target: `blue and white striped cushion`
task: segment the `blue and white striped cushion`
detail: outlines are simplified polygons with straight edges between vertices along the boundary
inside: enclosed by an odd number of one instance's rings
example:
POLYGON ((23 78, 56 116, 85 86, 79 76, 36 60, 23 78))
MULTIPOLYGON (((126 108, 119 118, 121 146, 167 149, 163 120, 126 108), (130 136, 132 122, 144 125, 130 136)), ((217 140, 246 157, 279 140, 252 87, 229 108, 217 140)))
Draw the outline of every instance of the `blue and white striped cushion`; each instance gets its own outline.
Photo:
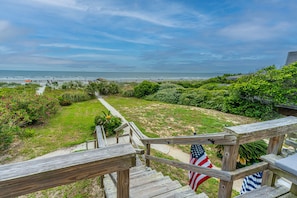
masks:
POLYGON ((243 181, 242 186, 242 190, 241 188, 240 194, 244 194, 245 193, 261 187, 262 179, 262 177, 263 173, 261 172, 257 172, 259 173, 256 173, 252 175, 246 176, 243 181))

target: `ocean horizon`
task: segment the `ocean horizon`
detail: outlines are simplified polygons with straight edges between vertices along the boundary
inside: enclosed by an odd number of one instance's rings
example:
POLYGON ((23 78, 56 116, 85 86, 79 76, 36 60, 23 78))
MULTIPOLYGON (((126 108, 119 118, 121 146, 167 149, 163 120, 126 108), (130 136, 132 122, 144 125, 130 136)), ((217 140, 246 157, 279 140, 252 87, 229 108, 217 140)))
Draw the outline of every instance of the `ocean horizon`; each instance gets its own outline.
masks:
POLYGON ((27 80, 31 80, 33 82, 56 81, 92 81, 98 79, 98 78, 113 81, 133 81, 152 80, 156 81, 169 80, 193 80, 206 79, 218 76, 223 75, 223 73, 188 73, 154 72, 92 72, 70 71, 31 71, 9 70, 0 70, 0 82, 23 82, 27 80))

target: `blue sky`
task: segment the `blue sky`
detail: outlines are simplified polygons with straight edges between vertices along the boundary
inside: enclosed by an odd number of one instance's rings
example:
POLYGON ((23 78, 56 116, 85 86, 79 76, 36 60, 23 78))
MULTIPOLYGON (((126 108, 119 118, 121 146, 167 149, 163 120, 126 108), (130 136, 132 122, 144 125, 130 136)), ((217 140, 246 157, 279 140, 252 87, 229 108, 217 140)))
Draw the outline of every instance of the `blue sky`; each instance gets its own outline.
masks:
POLYGON ((84 0, 0 0, 0 70, 21 70, 94 71, 157 72, 204 72, 240 73, 252 72, 269 65, 283 66, 289 51, 297 51, 297 0, 249 0, 179 0, 84 0))

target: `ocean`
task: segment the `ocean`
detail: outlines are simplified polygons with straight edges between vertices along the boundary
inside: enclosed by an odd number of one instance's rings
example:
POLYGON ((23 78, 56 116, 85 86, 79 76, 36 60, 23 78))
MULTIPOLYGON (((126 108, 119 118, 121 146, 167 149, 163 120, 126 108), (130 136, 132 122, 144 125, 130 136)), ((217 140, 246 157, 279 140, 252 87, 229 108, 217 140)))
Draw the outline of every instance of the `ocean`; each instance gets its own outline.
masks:
POLYGON ((5 82, 23 82, 26 80, 31 80, 34 82, 43 82, 48 80, 51 81, 76 81, 74 80, 83 81, 91 81, 95 80, 99 78, 108 80, 113 81, 123 81, 130 82, 134 81, 151 80, 157 81, 168 80, 191 80, 206 79, 217 76, 224 75, 221 73, 180 73, 158 72, 90 72, 68 71, 26 71, 4 70, 0 70, 0 81, 5 82))

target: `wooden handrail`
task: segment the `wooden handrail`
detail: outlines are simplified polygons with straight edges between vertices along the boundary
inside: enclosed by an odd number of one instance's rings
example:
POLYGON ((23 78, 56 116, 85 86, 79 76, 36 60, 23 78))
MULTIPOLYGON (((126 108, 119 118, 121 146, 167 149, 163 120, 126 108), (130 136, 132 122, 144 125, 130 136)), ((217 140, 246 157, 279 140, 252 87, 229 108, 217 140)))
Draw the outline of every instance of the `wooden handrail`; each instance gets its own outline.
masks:
POLYGON ((229 181, 233 181, 255 173, 267 169, 269 163, 265 162, 261 162, 245 167, 237 169, 234 171, 225 171, 217 169, 198 166, 182 162, 175 161, 152 156, 148 155, 145 155, 145 158, 151 160, 172 166, 190 171, 196 172, 220 179, 220 180, 229 181))
MULTIPOLYGON (((267 153, 280 154, 285 135, 293 133, 297 131, 297 118, 292 116, 284 118, 262 122, 225 128, 225 132, 212 134, 201 134, 194 136, 173 137, 161 138, 140 138, 143 143, 146 147, 146 151, 145 155, 146 161, 146 165, 150 167, 150 160, 154 160, 162 163, 207 175, 213 177, 220 178, 220 184, 218 197, 224 198, 231 197, 233 182, 235 180, 257 172, 264 170, 263 181, 265 184, 268 176, 266 176, 268 165, 266 162, 261 162, 244 168, 236 169, 236 163, 239 149, 239 145, 263 139, 269 138, 269 143, 267 153), (203 144, 201 145, 212 144, 223 145, 224 149, 222 163, 222 170, 217 170, 194 166, 192 165, 150 156, 151 144, 203 144)), ((276 178, 274 174, 272 178, 276 178)))
POLYGON ((237 143, 242 144, 252 142, 263 139, 275 137, 280 136, 287 134, 293 133, 297 131, 297 118, 293 116, 289 116, 287 117, 263 122, 259 122, 251 124, 248 124, 230 127, 225 127, 225 131, 236 136, 237 136, 239 142, 237 143))
POLYGON ((200 134, 193 136, 180 136, 176 137, 156 138, 144 138, 140 140, 145 144, 201 144, 205 145, 209 144, 224 145, 235 145, 236 143, 236 139, 237 139, 235 135, 230 135, 230 133, 226 133, 222 132, 221 133, 205 134, 200 134))
POLYGON ((221 170, 204 167, 194 165, 182 162, 175 161, 161 158, 148 155, 145 155, 145 158, 148 159, 161 163, 169 165, 191 171, 196 172, 207 175, 211 177, 213 177, 226 181, 231 181, 231 175, 229 172, 225 171, 221 171, 221 170))
POLYGON ((12 164, 0 165, 0 197, 14 197, 25 194, 53 187, 71 183, 80 180, 114 172, 118 172, 117 192, 119 197, 123 198, 125 197, 129 197, 129 168, 130 168, 136 165, 136 156, 135 151, 130 144, 122 144, 103 148, 58 156, 31 160, 12 164))

